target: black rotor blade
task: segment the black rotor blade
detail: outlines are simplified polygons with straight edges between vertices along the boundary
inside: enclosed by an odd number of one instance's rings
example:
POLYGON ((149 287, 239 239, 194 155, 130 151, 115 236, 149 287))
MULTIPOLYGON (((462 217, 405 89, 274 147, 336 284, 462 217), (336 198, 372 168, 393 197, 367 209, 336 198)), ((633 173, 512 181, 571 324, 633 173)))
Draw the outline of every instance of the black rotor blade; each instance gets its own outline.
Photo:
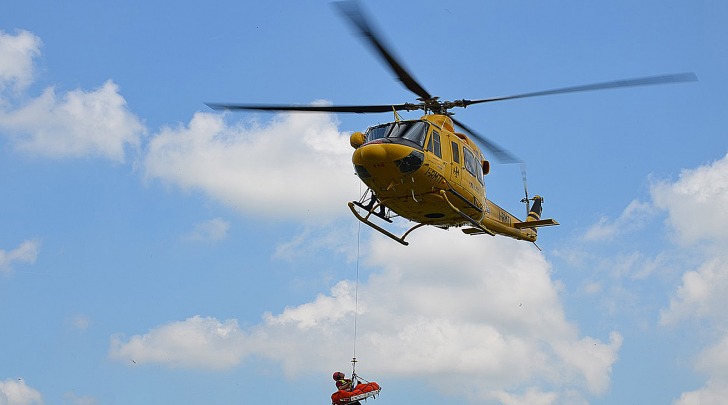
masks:
POLYGON ((248 110, 271 111, 313 112, 355 113, 381 113, 405 110, 410 111, 424 108, 420 105, 407 103, 394 105, 364 105, 342 106, 307 106, 285 105, 247 104, 230 104, 206 103, 206 105, 215 110, 229 110, 233 111, 248 110))
POLYGON ((499 101, 522 98, 568 93, 599 90, 616 88, 642 86, 697 81, 697 76, 691 72, 685 73, 655 76, 605 82, 540 91, 508 96, 476 100, 464 100, 463 106, 488 102, 499 101))
POLYGON ((404 84, 406 88, 416 94, 424 100, 429 100, 433 98, 403 67, 395 58, 392 52, 388 50, 383 41, 381 36, 376 34, 368 22, 357 1, 352 0, 350 1, 342 1, 334 3, 338 9, 360 32, 377 51, 381 57, 385 60, 395 73, 400 81, 404 84))
POLYGON ((523 161, 517 158, 504 148, 487 139, 487 138, 479 134, 461 122, 451 117, 450 117, 455 124, 461 128, 489 150, 500 163, 520 163, 523 161))

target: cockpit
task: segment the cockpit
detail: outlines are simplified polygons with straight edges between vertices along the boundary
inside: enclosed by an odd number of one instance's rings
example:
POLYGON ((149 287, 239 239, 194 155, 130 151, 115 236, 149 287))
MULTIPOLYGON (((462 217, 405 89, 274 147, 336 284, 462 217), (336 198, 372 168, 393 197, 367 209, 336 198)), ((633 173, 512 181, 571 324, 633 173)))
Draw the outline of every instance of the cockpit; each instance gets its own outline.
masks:
POLYGON ((419 149, 423 148, 429 125, 426 121, 400 121, 371 127, 366 131, 366 142, 368 143, 380 139, 386 139, 392 142, 403 143, 408 144, 419 149))

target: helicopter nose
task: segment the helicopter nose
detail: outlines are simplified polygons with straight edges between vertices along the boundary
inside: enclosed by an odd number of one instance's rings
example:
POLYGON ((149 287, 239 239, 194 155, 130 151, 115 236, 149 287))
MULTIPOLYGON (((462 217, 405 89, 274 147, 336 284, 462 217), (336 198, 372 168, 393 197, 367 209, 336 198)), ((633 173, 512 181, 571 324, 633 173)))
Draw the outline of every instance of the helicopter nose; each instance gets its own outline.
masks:
POLYGON ((382 162, 386 160, 388 155, 387 150, 384 145, 380 144, 371 144, 361 148, 360 154, 362 159, 366 162, 371 163, 377 163, 382 162))

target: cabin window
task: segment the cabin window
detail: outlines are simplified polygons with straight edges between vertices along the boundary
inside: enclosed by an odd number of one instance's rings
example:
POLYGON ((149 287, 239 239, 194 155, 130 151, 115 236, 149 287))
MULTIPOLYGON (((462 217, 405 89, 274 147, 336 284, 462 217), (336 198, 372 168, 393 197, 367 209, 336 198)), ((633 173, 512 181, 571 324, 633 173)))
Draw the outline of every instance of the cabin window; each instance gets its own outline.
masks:
POLYGON ((472 175, 477 178, 478 176, 478 167, 477 162, 473 153, 468 148, 464 147, 463 149, 464 161, 466 170, 472 175))
POLYGON ((438 132, 437 131, 433 131, 430 140, 428 144, 428 151, 432 152, 437 156, 441 158, 442 157, 441 152, 441 145, 440 136, 438 132))
POLYGON ((485 159, 478 149, 478 157, 476 161, 476 165, 478 168, 478 174, 476 177, 481 184, 484 185, 484 177, 486 173, 483 164, 485 161, 485 159))
POLYGON ((460 163, 460 159, 459 146, 457 142, 453 141, 452 142, 452 152, 453 162, 458 164, 460 163))

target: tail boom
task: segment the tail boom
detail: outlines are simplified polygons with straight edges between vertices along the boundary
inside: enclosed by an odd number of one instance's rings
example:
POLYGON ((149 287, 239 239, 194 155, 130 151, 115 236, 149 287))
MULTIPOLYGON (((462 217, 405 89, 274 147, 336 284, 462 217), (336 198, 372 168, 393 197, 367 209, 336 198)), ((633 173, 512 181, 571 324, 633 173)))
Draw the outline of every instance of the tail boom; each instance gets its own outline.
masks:
MULTIPOLYGON (((534 204, 530 209, 526 221, 521 221, 516 217, 489 200, 486 201, 486 208, 484 217, 480 221, 480 225, 491 233, 498 234, 520 240, 535 242, 537 238, 537 228, 547 226, 552 226, 559 225, 558 222, 552 219, 540 219, 542 211, 542 206, 543 198, 539 196, 533 198, 534 204)), ((466 233, 471 234, 480 234, 469 228, 462 230, 466 233)))

